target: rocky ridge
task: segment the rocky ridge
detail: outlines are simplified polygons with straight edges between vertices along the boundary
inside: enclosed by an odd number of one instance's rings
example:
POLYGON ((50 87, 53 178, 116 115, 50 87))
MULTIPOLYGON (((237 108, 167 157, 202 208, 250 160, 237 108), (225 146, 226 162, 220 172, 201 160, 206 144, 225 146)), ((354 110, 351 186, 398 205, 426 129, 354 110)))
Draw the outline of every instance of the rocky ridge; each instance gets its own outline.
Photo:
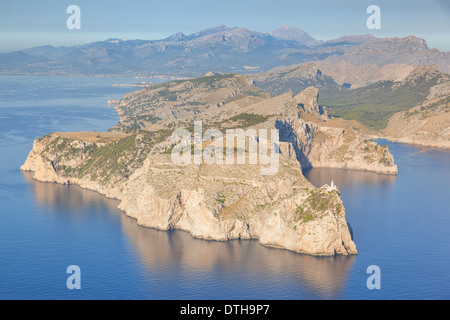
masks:
POLYGON ((387 126, 382 132, 385 138, 391 141, 421 146, 450 149, 450 95, 445 96, 428 100, 422 104, 406 111, 397 113, 390 118, 387 126))

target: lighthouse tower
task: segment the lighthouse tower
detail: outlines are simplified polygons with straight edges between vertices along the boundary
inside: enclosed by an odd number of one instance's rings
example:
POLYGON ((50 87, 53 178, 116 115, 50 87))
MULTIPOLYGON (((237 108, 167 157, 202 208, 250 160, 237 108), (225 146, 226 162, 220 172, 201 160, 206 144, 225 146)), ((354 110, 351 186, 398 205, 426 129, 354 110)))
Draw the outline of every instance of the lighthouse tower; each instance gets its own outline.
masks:
POLYGON ((339 190, 338 189, 336 185, 335 186, 333 179, 331 182, 331 185, 327 187, 327 191, 339 190))

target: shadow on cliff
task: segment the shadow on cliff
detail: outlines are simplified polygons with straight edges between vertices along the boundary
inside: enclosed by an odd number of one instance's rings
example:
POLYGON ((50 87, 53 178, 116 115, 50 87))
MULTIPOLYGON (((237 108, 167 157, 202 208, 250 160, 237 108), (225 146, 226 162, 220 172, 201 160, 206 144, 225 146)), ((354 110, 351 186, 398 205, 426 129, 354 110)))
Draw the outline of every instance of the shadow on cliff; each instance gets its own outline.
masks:
POLYGON ((275 120, 275 127, 279 132, 279 142, 287 142, 291 143, 296 153, 296 157, 300 164, 301 164, 302 170, 306 170, 312 168, 312 164, 308 159, 302 148, 298 144, 298 140, 296 135, 292 126, 289 122, 282 120, 275 120))

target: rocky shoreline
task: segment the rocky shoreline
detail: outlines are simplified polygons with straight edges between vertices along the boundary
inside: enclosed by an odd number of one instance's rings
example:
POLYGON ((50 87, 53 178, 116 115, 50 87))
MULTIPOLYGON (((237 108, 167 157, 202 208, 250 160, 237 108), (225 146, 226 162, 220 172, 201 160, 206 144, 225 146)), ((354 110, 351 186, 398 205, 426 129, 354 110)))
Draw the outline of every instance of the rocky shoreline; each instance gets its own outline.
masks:
MULTIPOLYGON (((149 172, 155 172, 158 165, 162 163, 161 154, 150 155, 144 162, 143 166, 135 171, 127 181, 112 187, 87 178, 66 177, 59 174, 55 168, 55 162, 47 158, 53 151, 48 149, 55 136, 51 135, 34 142, 33 148, 20 170, 34 172, 34 179, 44 182, 54 182, 62 184, 74 184, 121 201, 119 208, 129 216, 135 218, 139 225, 161 230, 180 229, 188 232, 194 237, 208 240, 225 241, 233 239, 257 239, 262 245, 281 248, 300 253, 312 255, 357 254, 345 213, 338 191, 329 191, 326 186, 317 190, 303 177, 300 167, 283 171, 270 179, 241 179, 248 171, 256 169, 245 166, 235 173, 235 179, 211 181, 209 175, 203 175, 193 190, 187 187, 199 174, 200 167, 185 168, 192 171, 183 173, 181 178, 174 167, 157 175, 159 179, 150 179, 149 172), (151 181, 161 181, 162 175, 169 181, 180 179, 176 190, 172 185, 166 190, 151 181), (222 193, 227 199, 221 203, 217 199, 217 193, 222 193), (228 197, 241 198, 236 201, 232 198, 228 203, 228 197), (236 187, 238 182, 241 186, 239 191, 236 187)), ((229 178, 233 176, 226 166, 212 169, 216 173, 229 178)), ((291 159, 287 157, 283 160, 285 165, 293 165, 291 159)), ((74 139, 73 144, 81 143, 74 139)))

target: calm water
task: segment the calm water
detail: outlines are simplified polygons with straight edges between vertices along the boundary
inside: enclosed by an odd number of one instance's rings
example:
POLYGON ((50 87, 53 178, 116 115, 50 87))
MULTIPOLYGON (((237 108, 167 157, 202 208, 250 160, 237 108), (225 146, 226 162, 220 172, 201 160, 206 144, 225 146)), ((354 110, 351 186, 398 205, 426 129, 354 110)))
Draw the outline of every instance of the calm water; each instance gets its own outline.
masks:
POLYGON ((450 204, 449 200, 450 152, 417 148, 387 142, 400 169, 398 177, 343 170, 317 169, 307 173, 308 179, 317 186, 334 181, 340 189, 359 255, 348 257, 314 257, 263 247, 256 241, 213 242, 193 239, 183 231, 163 232, 140 227, 117 209, 118 201, 106 198, 96 193, 76 187, 36 182, 29 173, 22 173, 18 169, 25 159, 35 138, 54 131, 106 130, 117 122, 118 117, 106 101, 119 98, 134 88, 112 87, 112 83, 131 83, 143 80, 128 79, 17 77, 0 77, 0 220, 0 299, 292 299, 450 299, 450 293, 450 204), (66 267, 74 264, 81 267, 81 290, 67 290, 66 285, 66 267), (369 290, 366 286, 368 265, 378 265, 381 269, 381 290, 369 290))

